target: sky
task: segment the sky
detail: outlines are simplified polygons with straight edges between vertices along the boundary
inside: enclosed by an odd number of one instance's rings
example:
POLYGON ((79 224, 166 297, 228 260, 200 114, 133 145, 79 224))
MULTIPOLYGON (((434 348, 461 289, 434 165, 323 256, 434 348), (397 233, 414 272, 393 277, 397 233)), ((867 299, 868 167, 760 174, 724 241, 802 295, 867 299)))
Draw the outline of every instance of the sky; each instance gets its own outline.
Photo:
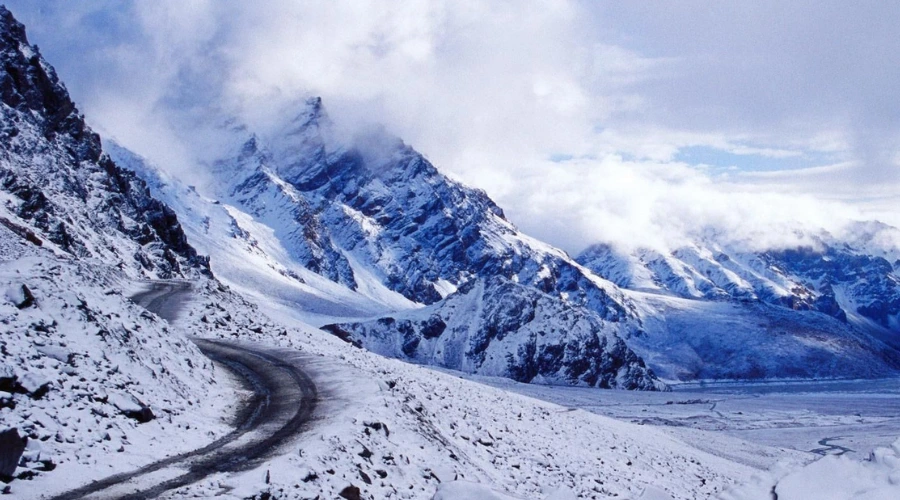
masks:
POLYGON ((484 189, 523 231, 575 253, 594 242, 671 249, 708 229, 763 247, 795 243, 798 228, 824 228, 837 233, 849 220, 876 219, 900 226, 900 36, 900 2, 791 1, 679 2, 539 0, 518 2, 451 0, 397 2, 357 0, 264 1, 210 0, 103 1, 6 1, 58 72, 93 128, 187 179, 200 175, 197 160, 216 148, 216 141, 183 120, 214 108, 256 127, 273 126, 273 117, 313 94, 321 96, 331 117, 340 124, 381 124, 428 157, 441 171, 472 186, 484 189))

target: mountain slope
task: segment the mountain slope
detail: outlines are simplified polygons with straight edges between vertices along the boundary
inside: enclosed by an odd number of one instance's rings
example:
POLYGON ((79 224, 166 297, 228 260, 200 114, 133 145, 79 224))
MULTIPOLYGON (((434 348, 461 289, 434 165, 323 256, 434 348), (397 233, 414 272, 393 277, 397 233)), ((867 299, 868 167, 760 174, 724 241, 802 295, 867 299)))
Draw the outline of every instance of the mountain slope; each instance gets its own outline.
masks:
POLYGON ((99 137, 89 129, 53 70, 28 43, 22 27, 5 8, 0 14, 0 101, 2 105, 0 112, 0 181, 4 206, 34 229, 39 237, 53 243, 56 248, 75 257, 93 257, 148 277, 170 277, 208 273, 207 264, 187 243, 174 212, 150 196, 143 182, 131 173, 116 166, 102 151, 99 137))
MULTIPOLYGON (((150 196, 145 184, 132 173, 119 168, 102 151, 99 137, 88 128, 53 69, 28 42, 23 26, 5 8, 0 7, 0 316, 3 325, 0 340, 0 432, 5 433, 0 480, 29 479, 42 474, 93 479, 107 472, 97 467, 98 457, 119 456, 123 468, 157 455, 152 445, 171 439, 179 450, 205 440, 204 436, 176 439, 184 426, 203 420, 213 436, 227 432, 227 426, 213 419, 230 400, 216 385, 214 366, 179 331, 130 302, 122 293, 140 278, 202 278, 210 276, 208 262, 189 245, 174 212, 150 196)), ((18 492, 18 482, 6 487, 18 492)))
POLYGON ((587 276, 564 252, 525 236, 506 220, 501 209, 483 192, 462 185, 444 176, 417 151, 379 130, 362 132, 348 142, 335 142, 326 131, 331 125, 318 99, 310 99, 300 119, 283 135, 269 138, 276 173, 306 198, 337 245, 359 262, 378 273, 388 287, 419 303, 430 304, 440 300, 470 279, 502 276, 546 293, 566 298, 570 304, 587 306, 609 321, 625 320, 630 315, 614 287, 601 284, 587 276))
POLYGON ((645 389, 663 388, 642 361, 609 326, 587 309, 567 306, 548 295, 498 276, 483 281, 472 280, 446 299, 429 307, 369 322, 327 325, 325 329, 372 351, 472 373, 505 376, 520 381, 594 386, 604 388, 645 389))
MULTIPOLYGON (((198 190, 163 172, 144 158, 112 142, 106 147, 116 162, 137 173, 147 184, 152 194, 177 212, 191 243, 210 258, 210 265, 216 276, 233 288, 262 300, 284 304, 311 323, 324 323, 339 317, 368 317, 388 311, 411 308, 417 305, 372 279, 356 273, 349 275, 357 284, 356 291, 307 268, 322 270, 320 265, 310 265, 309 254, 299 250, 314 247, 304 239, 306 232, 297 221, 298 208, 291 202, 297 194, 290 191, 290 186, 264 171, 261 166, 250 166, 244 171, 233 172, 233 176, 241 176, 235 184, 247 186, 246 177, 257 179, 255 195, 232 200, 228 191, 224 191, 223 201, 204 196, 198 190), (249 206, 238 205, 243 198, 249 206)), ((322 259, 316 262, 327 264, 334 261, 322 259)))
MULTIPOLYGON (((618 253, 609 245, 595 245, 584 251, 577 260, 599 275, 607 277, 621 286, 632 289, 665 293, 686 298, 718 300, 760 301, 797 310, 815 310, 846 322, 850 318, 870 321, 885 329, 900 331, 900 278, 895 267, 888 259, 896 247, 880 251, 866 249, 853 242, 839 241, 827 234, 811 236, 811 246, 750 251, 712 241, 700 241, 696 244, 679 248, 667 255, 648 249, 639 249, 629 254, 618 253)), ((859 236, 867 242, 877 238, 880 232, 900 232, 884 225, 869 235, 859 236)))

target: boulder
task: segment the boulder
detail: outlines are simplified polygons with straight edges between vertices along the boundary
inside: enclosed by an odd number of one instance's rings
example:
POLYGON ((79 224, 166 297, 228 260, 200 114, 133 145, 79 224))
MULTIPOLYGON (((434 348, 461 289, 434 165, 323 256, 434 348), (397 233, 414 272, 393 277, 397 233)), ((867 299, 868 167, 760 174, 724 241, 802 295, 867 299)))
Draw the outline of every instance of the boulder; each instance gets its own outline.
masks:
POLYGON ((23 309, 34 305, 35 301, 33 294, 25 284, 21 284, 19 285, 11 285, 6 291, 5 295, 8 300, 19 309, 23 309))
POLYGON ((129 394, 115 393, 111 393, 108 399, 109 403, 116 407, 122 414, 129 418, 136 420, 140 423, 145 423, 153 420, 155 416, 149 407, 135 397, 129 394))
POLYGON ((19 435, 17 428, 8 428, 0 432, 0 480, 7 483, 11 481, 20 459, 26 448, 27 442, 27 438, 19 435))

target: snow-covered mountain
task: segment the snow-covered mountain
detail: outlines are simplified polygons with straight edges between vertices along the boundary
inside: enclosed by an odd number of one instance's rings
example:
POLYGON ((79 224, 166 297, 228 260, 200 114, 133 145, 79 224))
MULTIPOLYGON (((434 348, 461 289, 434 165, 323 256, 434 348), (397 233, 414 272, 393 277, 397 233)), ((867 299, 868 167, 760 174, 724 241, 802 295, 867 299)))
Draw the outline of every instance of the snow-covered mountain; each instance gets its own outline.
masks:
POLYGON ((668 253, 644 248, 622 253, 609 244, 598 244, 587 249, 576 259, 595 273, 629 290, 644 313, 646 350, 660 350, 651 364, 667 374, 682 378, 705 377, 876 376, 894 373, 899 365, 896 348, 900 345, 900 276, 896 271, 900 230, 878 223, 859 223, 847 231, 848 236, 840 239, 826 233, 808 235, 808 246, 750 250, 744 244, 704 237, 668 253), (662 354, 663 345, 675 347, 662 354))
MULTIPOLYGON (((249 271, 235 260, 265 260, 267 268, 279 270, 295 306, 322 315, 319 324, 342 323, 348 338, 383 354, 484 374, 510 376, 521 380, 544 379, 557 382, 643 389, 663 387, 624 340, 642 327, 617 287, 586 272, 563 252, 521 234, 485 194, 446 178, 417 151, 381 131, 372 131, 339 141, 318 97, 305 101, 296 117, 276 134, 262 135, 232 125, 228 130, 242 145, 209 165, 212 179, 202 195, 159 172, 146 161, 122 148, 112 148, 113 157, 142 174, 156 194, 180 211, 190 235, 204 252, 208 247, 217 276, 245 288, 249 271), (354 316, 362 323, 381 318, 381 323, 421 316, 421 307, 458 325, 443 332, 392 332, 406 348, 395 349, 387 342, 366 342, 367 327, 352 327, 354 316), (411 342, 431 343, 436 336, 450 356, 423 355, 410 349, 411 342), (221 232, 227 220, 231 250, 218 253, 213 247, 225 244, 221 241, 203 244, 209 233, 221 232), (229 214, 215 223, 210 211, 229 214), (527 303, 533 315, 524 314, 521 305, 527 303), (343 297, 334 290, 335 285, 346 288, 343 297), (477 308, 481 315, 465 309, 461 304, 477 308), (561 321, 574 328, 561 328, 561 321)), ((274 277, 253 279, 270 284, 274 277)))
POLYGON ((226 119, 235 147, 208 165, 212 181, 195 189, 181 185, 126 149, 112 148, 114 158, 141 173, 156 194, 179 211, 194 244, 213 257, 212 267, 222 279, 261 299, 279 301, 312 314, 303 318, 381 354, 482 374, 507 376, 522 380, 638 388, 656 387, 653 372, 671 379, 799 377, 873 377, 894 374, 900 365, 890 332, 895 277, 887 271, 893 254, 884 234, 858 231, 859 253, 822 238, 819 250, 795 249, 753 253, 715 244, 709 238, 667 254, 642 249, 626 257, 601 244, 588 250, 575 261, 561 251, 521 234, 485 194, 445 177, 418 152, 380 130, 368 131, 351 138, 335 133, 319 98, 304 101, 295 117, 275 133, 257 134, 226 119), (868 276, 851 283, 849 275, 868 276), (828 270, 841 262, 842 272, 828 270))
POLYGON ((840 241, 826 234, 811 236, 814 245, 761 251, 749 251, 707 240, 677 249, 667 254, 648 249, 639 249, 628 254, 616 252, 611 245, 604 244, 591 246, 576 259, 597 274, 611 280, 624 288, 665 293, 686 298, 716 300, 759 301, 796 310, 813 310, 844 320, 868 321, 887 330, 900 331, 900 259, 896 259, 897 247, 867 248, 865 243, 878 239, 886 241, 889 234, 899 242, 900 231, 887 225, 868 224, 869 231, 856 231, 856 241, 840 241))
MULTIPOLYGON (((112 142, 106 147, 116 162, 136 172, 147 184, 153 195, 177 211, 192 244, 202 253, 210 256, 210 266, 217 277, 236 289, 264 300, 278 302, 302 311, 304 318, 312 323, 326 321, 330 318, 367 317, 386 311, 416 306, 400 295, 392 292, 376 281, 357 274, 347 274, 355 284, 356 290, 328 278, 341 279, 328 271, 339 267, 330 260, 319 257, 309 250, 322 251, 316 244, 318 232, 304 231, 300 214, 306 204, 284 183, 278 182, 261 168, 251 167, 235 181, 240 185, 248 185, 247 179, 252 178, 259 189, 256 196, 246 199, 248 207, 236 206, 227 191, 220 199, 202 195, 197 188, 166 174, 144 158, 112 142), (321 275, 314 271, 323 271, 324 266, 331 266, 321 275), (268 214, 277 220, 267 219, 268 214)), ((312 225, 317 223, 314 218, 306 219, 312 225)), ((244 163, 244 157, 237 155, 238 162, 244 163)))
POLYGON ((367 322, 336 325, 328 325, 324 328, 367 349, 397 357, 405 357, 422 363, 443 366, 474 373, 501 374, 519 381, 564 384, 580 384, 605 388, 645 389, 662 387, 642 361, 614 331, 589 309, 568 306, 553 297, 500 276, 482 280, 471 280, 443 301, 421 309, 367 322))
MULTIPOLYGON (((653 303, 596 276, 559 251, 521 235, 485 195, 448 180, 415 151, 381 133, 348 142, 332 142, 317 99, 310 102, 284 134, 260 138, 236 128, 236 147, 210 166, 216 182, 198 190, 164 174, 142 158, 114 145, 107 157, 52 70, 26 38, 23 26, 0 6, 0 276, 0 493, 15 498, 44 498, 149 465, 163 482, 182 471, 162 465, 182 453, 206 449, 234 431, 228 420, 244 408, 245 388, 202 355, 184 334, 257 340, 275 360, 301 363, 321 389, 312 430, 285 439, 260 459, 241 462, 240 469, 210 475, 162 496, 242 498, 514 498, 714 498, 774 460, 799 454, 720 436, 705 444, 711 435, 629 423, 518 395, 436 370, 388 359, 340 340, 411 360, 523 380, 641 389, 662 387, 640 356, 656 356, 675 344, 653 345, 661 321, 678 322, 678 315, 650 314, 653 303), (177 321, 167 322, 125 298, 140 279, 187 278, 194 292, 177 321), (329 325, 332 335, 297 321, 275 321, 211 276, 212 271, 257 299, 305 308, 304 317, 329 325)), ((887 494, 896 474, 895 448, 876 451, 872 466, 838 472, 868 470, 887 494)), ((764 480, 741 498, 801 486, 811 480, 802 473, 764 480)), ((876 359, 865 343, 851 359, 844 346, 827 337, 844 362, 878 371, 889 362, 876 359)), ((808 335, 815 342, 827 326, 845 322, 815 311, 799 311, 825 324, 808 335)), ((655 293, 664 300, 730 306, 731 302, 691 300, 655 293)), ((725 367, 731 345, 710 345, 725 367)), ((796 314, 780 305, 752 302, 773 311, 796 314)), ((730 315, 737 326, 760 319, 730 315)), ((840 369, 824 360, 824 376, 840 369)), ((658 394, 654 406, 675 405, 658 394)), ((875 236, 860 243, 877 247, 875 236)))

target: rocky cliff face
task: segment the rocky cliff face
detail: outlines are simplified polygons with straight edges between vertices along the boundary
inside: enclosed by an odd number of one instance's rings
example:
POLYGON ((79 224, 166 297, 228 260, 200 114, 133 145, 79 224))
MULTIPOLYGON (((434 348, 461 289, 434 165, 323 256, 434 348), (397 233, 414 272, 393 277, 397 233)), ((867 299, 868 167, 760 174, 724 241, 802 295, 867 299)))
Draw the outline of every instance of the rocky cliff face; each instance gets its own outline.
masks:
POLYGON ((135 275, 164 278, 208 273, 208 264, 187 242, 174 212, 150 196, 143 182, 132 173, 121 169, 102 152, 100 138, 85 123, 53 69, 28 42, 22 25, 5 8, 0 11, 0 142, 0 189, 5 195, 2 203, 19 219, 27 224, 39 239, 72 256, 97 259, 117 265, 135 275))

